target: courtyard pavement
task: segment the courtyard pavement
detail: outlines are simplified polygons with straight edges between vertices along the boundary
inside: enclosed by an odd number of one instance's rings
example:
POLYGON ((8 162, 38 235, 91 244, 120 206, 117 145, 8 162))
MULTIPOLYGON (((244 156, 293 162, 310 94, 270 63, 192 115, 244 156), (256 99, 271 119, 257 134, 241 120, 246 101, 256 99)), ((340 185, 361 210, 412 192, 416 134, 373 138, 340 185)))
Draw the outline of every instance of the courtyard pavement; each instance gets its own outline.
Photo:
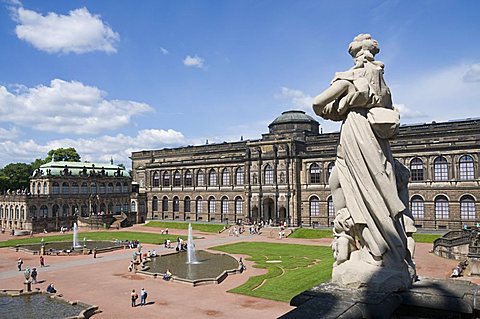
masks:
MULTIPOLYGON (((45 256, 47 267, 39 268, 39 256, 4 248, 0 252, 0 289, 21 289, 24 278, 23 273, 17 270, 16 261, 19 256, 24 260, 24 267, 37 268, 39 283, 32 286, 44 290, 49 283, 54 283, 57 291, 69 300, 77 300, 99 306, 100 313, 94 315, 93 319, 108 318, 200 318, 247 318, 251 319, 262 318, 276 318, 294 308, 287 303, 279 302, 229 293, 227 291, 244 283, 251 276, 262 274, 265 270, 253 268, 251 262, 245 261, 247 270, 241 274, 231 275, 220 284, 195 287, 176 282, 165 282, 160 278, 156 279, 131 273, 127 269, 133 251, 129 249, 100 254, 94 260, 92 256, 45 256), (148 291, 147 305, 133 308, 130 304, 130 291, 135 288, 138 293, 142 287, 148 291)), ((328 246, 331 239, 310 240, 289 238, 277 239, 274 231, 266 229, 263 235, 255 235, 243 234, 238 237, 228 236, 227 232, 216 234, 203 233, 194 231, 194 236, 199 237, 195 242, 197 249, 207 249, 214 246, 241 241, 253 241, 291 243, 328 246)), ((448 278, 457 261, 441 258, 430 253, 433 244, 417 244, 415 260, 419 277, 448 278)), ((159 232, 159 228, 150 228, 136 225, 121 231, 134 231, 159 232)), ((173 251, 158 245, 142 244, 145 250, 156 249, 159 254, 173 251)), ((186 235, 186 231, 170 229, 170 234, 186 235)), ((13 237, 6 234, 0 234, 0 240, 5 240, 13 237)), ((480 283, 478 278, 463 278, 465 279, 480 283)), ((46 234, 35 237, 45 237, 53 234, 46 234)), ((238 258, 249 256, 233 255, 238 258)))

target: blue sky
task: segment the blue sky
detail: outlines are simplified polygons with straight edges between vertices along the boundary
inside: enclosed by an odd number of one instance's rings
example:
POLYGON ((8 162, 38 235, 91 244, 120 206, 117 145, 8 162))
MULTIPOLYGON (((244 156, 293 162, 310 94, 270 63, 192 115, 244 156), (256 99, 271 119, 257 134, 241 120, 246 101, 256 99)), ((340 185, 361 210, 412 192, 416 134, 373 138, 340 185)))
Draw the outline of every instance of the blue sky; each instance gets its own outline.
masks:
MULTIPOLYGON (((328 86, 335 72, 346 70, 353 65, 347 50, 348 44, 358 33, 369 33, 380 43, 381 51, 377 58, 385 63, 385 78, 392 92, 395 105, 401 110, 403 124, 479 117, 480 83, 479 1, 319 1, 295 0, 125 1, 113 0, 91 1, 29 1, 3 0, 0 7, 0 166, 13 162, 31 162, 36 158, 45 157, 49 149, 74 146, 85 161, 113 161, 130 166, 129 156, 132 151, 205 143, 208 138, 210 143, 259 138, 268 131, 268 124, 284 110, 301 109, 312 115, 311 99, 328 86)), ((339 124, 318 119, 324 132, 339 130, 339 124)))

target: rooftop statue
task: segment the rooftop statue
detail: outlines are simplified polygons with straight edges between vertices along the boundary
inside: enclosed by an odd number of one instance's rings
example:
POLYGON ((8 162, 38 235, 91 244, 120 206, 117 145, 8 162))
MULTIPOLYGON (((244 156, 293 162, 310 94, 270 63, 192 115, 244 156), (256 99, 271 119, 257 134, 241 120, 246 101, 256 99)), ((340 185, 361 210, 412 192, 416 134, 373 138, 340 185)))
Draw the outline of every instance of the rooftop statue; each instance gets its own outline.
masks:
POLYGON ((375 56, 380 50, 378 43, 368 34, 360 34, 350 43, 348 51, 354 60, 354 65, 349 71, 337 72, 329 87, 314 99, 313 106, 315 113, 325 119, 343 121, 340 136, 335 165, 329 180, 335 210, 333 247, 335 261, 332 276, 332 282, 341 286, 357 288, 365 287, 374 291, 396 291, 408 289, 416 277, 414 264, 412 260, 414 243, 411 236, 415 229, 408 207, 408 191, 406 185, 408 181, 408 170, 400 163, 394 161, 388 140, 394 137, 398 132, 400 121, 400 115, 393 105, 390 91, 384 80, 384 63, 375 60, 375 56))

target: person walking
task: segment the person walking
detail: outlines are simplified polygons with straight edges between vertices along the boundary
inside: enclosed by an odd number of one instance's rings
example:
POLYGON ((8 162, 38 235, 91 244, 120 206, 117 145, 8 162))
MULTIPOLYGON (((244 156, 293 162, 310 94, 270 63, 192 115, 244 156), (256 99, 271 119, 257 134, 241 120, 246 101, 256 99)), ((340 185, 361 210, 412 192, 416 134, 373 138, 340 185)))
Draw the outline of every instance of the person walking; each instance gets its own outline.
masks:
POLYGON ((97 250, 95 247, 93 250, 93 258, 95 259, 97 256, 97 250))
POLYGON ((136 307, 136 300, 138 299, 138 295, 135 290, 134 288, 131 293, 131 305, 132 307, 136 307))
POLYGON ((34 284, 35 283, 36 285, 37 281, 37 276, 38 274, 36 268, 33 268, 31 273, 31 277, 34 284))
POLYGON ((45 261, 43 256, 40 256, 39 261, 40 259, 40 265, 41 267, 45 267, 45 261))
POLYGON ((17 265, 18 271, 19 271, 23 270, 20 268, 22 268, 23 260, 19 257, 17 261, 17 265))
POLYGON ((141 290, 140 299, 141 299, 140 301, 140 305, 142 305, 142 306, 146 304, 147 294, 147 293, 145 289, 146 288, 142 288, 141 290))

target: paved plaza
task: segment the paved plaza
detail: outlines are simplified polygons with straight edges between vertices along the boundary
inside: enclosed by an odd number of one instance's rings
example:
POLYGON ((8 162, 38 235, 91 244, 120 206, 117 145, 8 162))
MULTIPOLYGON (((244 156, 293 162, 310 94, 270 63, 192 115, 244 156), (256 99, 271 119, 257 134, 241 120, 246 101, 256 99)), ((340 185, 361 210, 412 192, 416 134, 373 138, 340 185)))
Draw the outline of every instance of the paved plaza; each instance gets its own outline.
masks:
MULTIPOLYGON (((293 309, 290 304, 235 294, 226 291, 245 283, 250 276, 262 274, 265 270, 253 268, 251 262, 245 261, 248 270, 241 274, 231 275, 219 285, 208 285, 195 287, 175 282, 165 282, 160 278, 156 279, 131 273, 127 268, 132 256, 132 250, 122 250, 101 254, 94 260, 92 255, 82 256, 45 256, 47 268, 39 268, 39 256, 4 248, 0 252, 0 289, 21 289, 24 278, 23 273, 17 270, 16 261, 19 256, 24 260, 24 266, 37 267, 39 284, 34 284, 33 287, 45 290, 49 283, 54 283, 59 293, 69 300, 80 300, 87 303, 99 306, 100 313, 94 315, 93 318, 213 318, 275 318, 293 309), (142 287, 148 291, 147 305, 132 308, 130 304, 130 291, 135 288, 138 293, 142 287)), ((228 233, 214 234, 194 232, 195 237, 202 237, 195 242, 198 249, 207 249, 214 246, 241 241, 259 241, 283 243, 292 243, 328 246, 331 239, 279 239, 269 235, 267 228, 263 236, 244 234, 239 237, 228 236, 228 233)), ((436 257, 430 252, 433 244, 418 244, 415 256, 419 277, 448 278, 457 261, 436 257)), ((144 250, 156 249, 159 254, 173 251, 158 245, 143 244, 144 250)), ((155 232, 160 230, 136 226, 121 230, 155 232)), ((170 229, 171 234, 186 235, 186 231, 170 229)), ((12 237, 2 233, 0 240, 6 240, 12 237)), ((480 283, 477 278, 461 278, 476 282, 480 283)), ((233 255, 237 258, 249 256, 233 255)))

